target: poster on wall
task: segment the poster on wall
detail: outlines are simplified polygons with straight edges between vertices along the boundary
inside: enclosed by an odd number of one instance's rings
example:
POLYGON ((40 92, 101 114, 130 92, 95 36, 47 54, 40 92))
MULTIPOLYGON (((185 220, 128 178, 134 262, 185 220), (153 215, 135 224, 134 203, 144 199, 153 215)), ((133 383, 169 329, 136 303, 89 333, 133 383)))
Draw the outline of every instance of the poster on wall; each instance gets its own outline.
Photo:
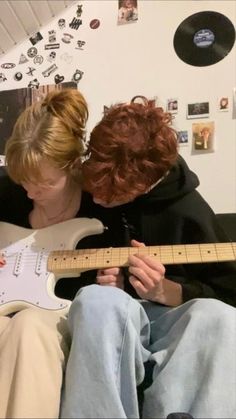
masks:
POLYGON ((37 89, 28 88, 24 88, 12 90, 1 91, 0 94, 0 166, 4 166, 4 154, 5 144, 7 140, 10 136, 12 132, 15 123, 19 115, 23 112, 25 108, 29 106, 33 103, 40 100, 49 92, 53 90, 60 90, 66 88, 77 88, 77 84, 73 82, 64 82, 66 83, 39 86, 37 89))

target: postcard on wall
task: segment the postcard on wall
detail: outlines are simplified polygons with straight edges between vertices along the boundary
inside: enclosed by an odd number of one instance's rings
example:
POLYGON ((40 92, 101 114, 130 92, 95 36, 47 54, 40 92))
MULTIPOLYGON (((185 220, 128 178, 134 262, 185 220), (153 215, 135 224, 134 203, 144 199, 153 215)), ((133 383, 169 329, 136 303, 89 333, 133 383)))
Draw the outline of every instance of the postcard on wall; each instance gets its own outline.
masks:
POLYGON ((192 125, 192 150, 201 153, 212 152, 214 151, 215 141, 215 126, 214 122, 210 121, 212 122, 208 122, 194 123, 192 125))
POLYGON ((222 97, 221 96, 218 100, 218 110, 221 112, 229 111, 229 98, 226 96, 222 97))
POLYGON ((176 98, 169 98, 171 99, 167 99, 167 106, 166 108, 167 112, 174 113, 172 114, 177 113, 178 113, 178 99, 176 98))
POLYGON ((187 119, 190 119, 205 118, 209 117, 209 102, 202 102, 198 103, 192 103, 187 105, 187 119))
POLYGON ((138 20, 138 0, 118 0, 118 18, 117 22, 119 26, 120 25, 135 22, 138 20))
POLYGON ((178 145, 181 146, 187 146, 189 144, 188 131, 186 130, 182 131, 178 131, 177 133, 177 137, 178 145))

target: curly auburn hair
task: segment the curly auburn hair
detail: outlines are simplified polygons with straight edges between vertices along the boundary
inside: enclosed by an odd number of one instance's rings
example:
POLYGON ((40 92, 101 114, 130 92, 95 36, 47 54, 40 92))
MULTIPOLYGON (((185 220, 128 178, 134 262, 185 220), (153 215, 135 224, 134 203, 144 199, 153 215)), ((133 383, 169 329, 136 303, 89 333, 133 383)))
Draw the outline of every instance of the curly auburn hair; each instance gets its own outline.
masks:
POLYGON ((91 133, 85 161, 82 166, 82 170, 85 190, 89 191, 96 199, 106 203, 119 202, 127 202, 144 193, 166 173, 175 162, 177 158, 177 133, 170 126, 172 116, 159 107, 150 106, 147 100, 145 104, 135 103, 114 105, 107 111, 102 119, 95 127, 91 133))

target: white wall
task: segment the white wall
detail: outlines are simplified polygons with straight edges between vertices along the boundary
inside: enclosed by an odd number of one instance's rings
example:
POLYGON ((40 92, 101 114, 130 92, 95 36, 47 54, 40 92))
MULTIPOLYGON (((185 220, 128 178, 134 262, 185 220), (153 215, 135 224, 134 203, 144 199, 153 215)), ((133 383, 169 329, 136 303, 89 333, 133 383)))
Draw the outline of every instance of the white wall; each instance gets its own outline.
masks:
MULTIPOLYGON (((236 120, 232 108, 233 89, 236 85, 236 44, 225 58, 214 65, 203 67, 195 67, 184 63, 176 54, 173 47, 173 39, 176 29, 183 20, 194 13, 202 11, 217 11, 228 17, 235 26, 236 19, 236 1, 214 1, 192 0, 180 1, 138 0, 139 20, 133 24, 117 25, 118 2, 114 0, 89 0, 78 2, 62 15, 66 20, 66 29, 62 32, 58 27, 58 18, 45 27, 40 31, 44 39, 34 46, 44 58, 42 65, 34 65, 31 57, 26 64, 18 64, 21 53, 27 54, 27 50, 32 46, 29 39, 0 60, 0 64, 12 61, 17 64, 15 68, 8 70, 0 69, 8 79, 0 84, 0 90, 6 90, 27 87, 30 79, 37 78, 40 84, 54 84, 54 75, 58 73, 65 76, 65 81, 70 81, 76 69, 83 71, 83 76, 78 86, 87 99, 90 111, 88 132, 102 116, 103 106, 122 101, 127 101, 138 94, 152 98, 156 96, 159 104, 165 107, 167 98, 177 97, 179 101, 179 111, 175 119, 175 127, 179 130, 188 130, 190 137, 192 122, 198 122, 202 120, 186 120, 186 103, 209 101, 210 113, 208 120, 215 122, 215 152, 198 155, 192 153, 191 145, 180 148, 180 152, 194 171, 198 174, 201 183, 199 188, 200 192, 216 212, 236 212, 236 120), (46 79, 41 72, 51 65, 46 59, 50 51, 44 51, 44 44, 48 43, 48 32, 52 29, 56 29, 57 40, 60 44, 60 49, 56 50, 58 70, 46 79), (76 14, 78 4, 83 4, 82 24, 78 30, 71 29, 68 24, 76 14), (228 96, 230 100, 229 112, 220 113, 217 108, 217 99, 222 96, 228 96), (71 33, 74 37, 69 45, 61 41, 63 32, 71 33), (89 22, 95 18, 99 18, 101 23, 99 29, 90 29, 89 22), (25 74, 29 66, 36 68, 33 78, 25 74), (17 82, 14 78, 15 71, 22 71, 23 79, 17 82), (83 50, 76 49, 78 39, 86 42, 83 50)), ((219 28, 222 32, 225 28, 219 28)))

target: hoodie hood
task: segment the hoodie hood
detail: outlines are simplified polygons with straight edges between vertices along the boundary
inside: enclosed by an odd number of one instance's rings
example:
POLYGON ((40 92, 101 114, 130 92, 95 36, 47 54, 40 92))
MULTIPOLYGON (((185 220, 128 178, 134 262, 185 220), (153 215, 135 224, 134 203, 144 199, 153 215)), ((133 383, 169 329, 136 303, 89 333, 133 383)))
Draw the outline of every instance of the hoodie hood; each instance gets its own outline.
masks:
POLYGON ((198 187, 200 183, 198 178, 196 174, 190 170, 187 164, 183 158, 179 155, 175 165, 171 168, 167 176, 156 186, 147 193, 137 198, 136 201, 143 202, 152 202, 178 199, 187 194, 191 192, 198 187))

